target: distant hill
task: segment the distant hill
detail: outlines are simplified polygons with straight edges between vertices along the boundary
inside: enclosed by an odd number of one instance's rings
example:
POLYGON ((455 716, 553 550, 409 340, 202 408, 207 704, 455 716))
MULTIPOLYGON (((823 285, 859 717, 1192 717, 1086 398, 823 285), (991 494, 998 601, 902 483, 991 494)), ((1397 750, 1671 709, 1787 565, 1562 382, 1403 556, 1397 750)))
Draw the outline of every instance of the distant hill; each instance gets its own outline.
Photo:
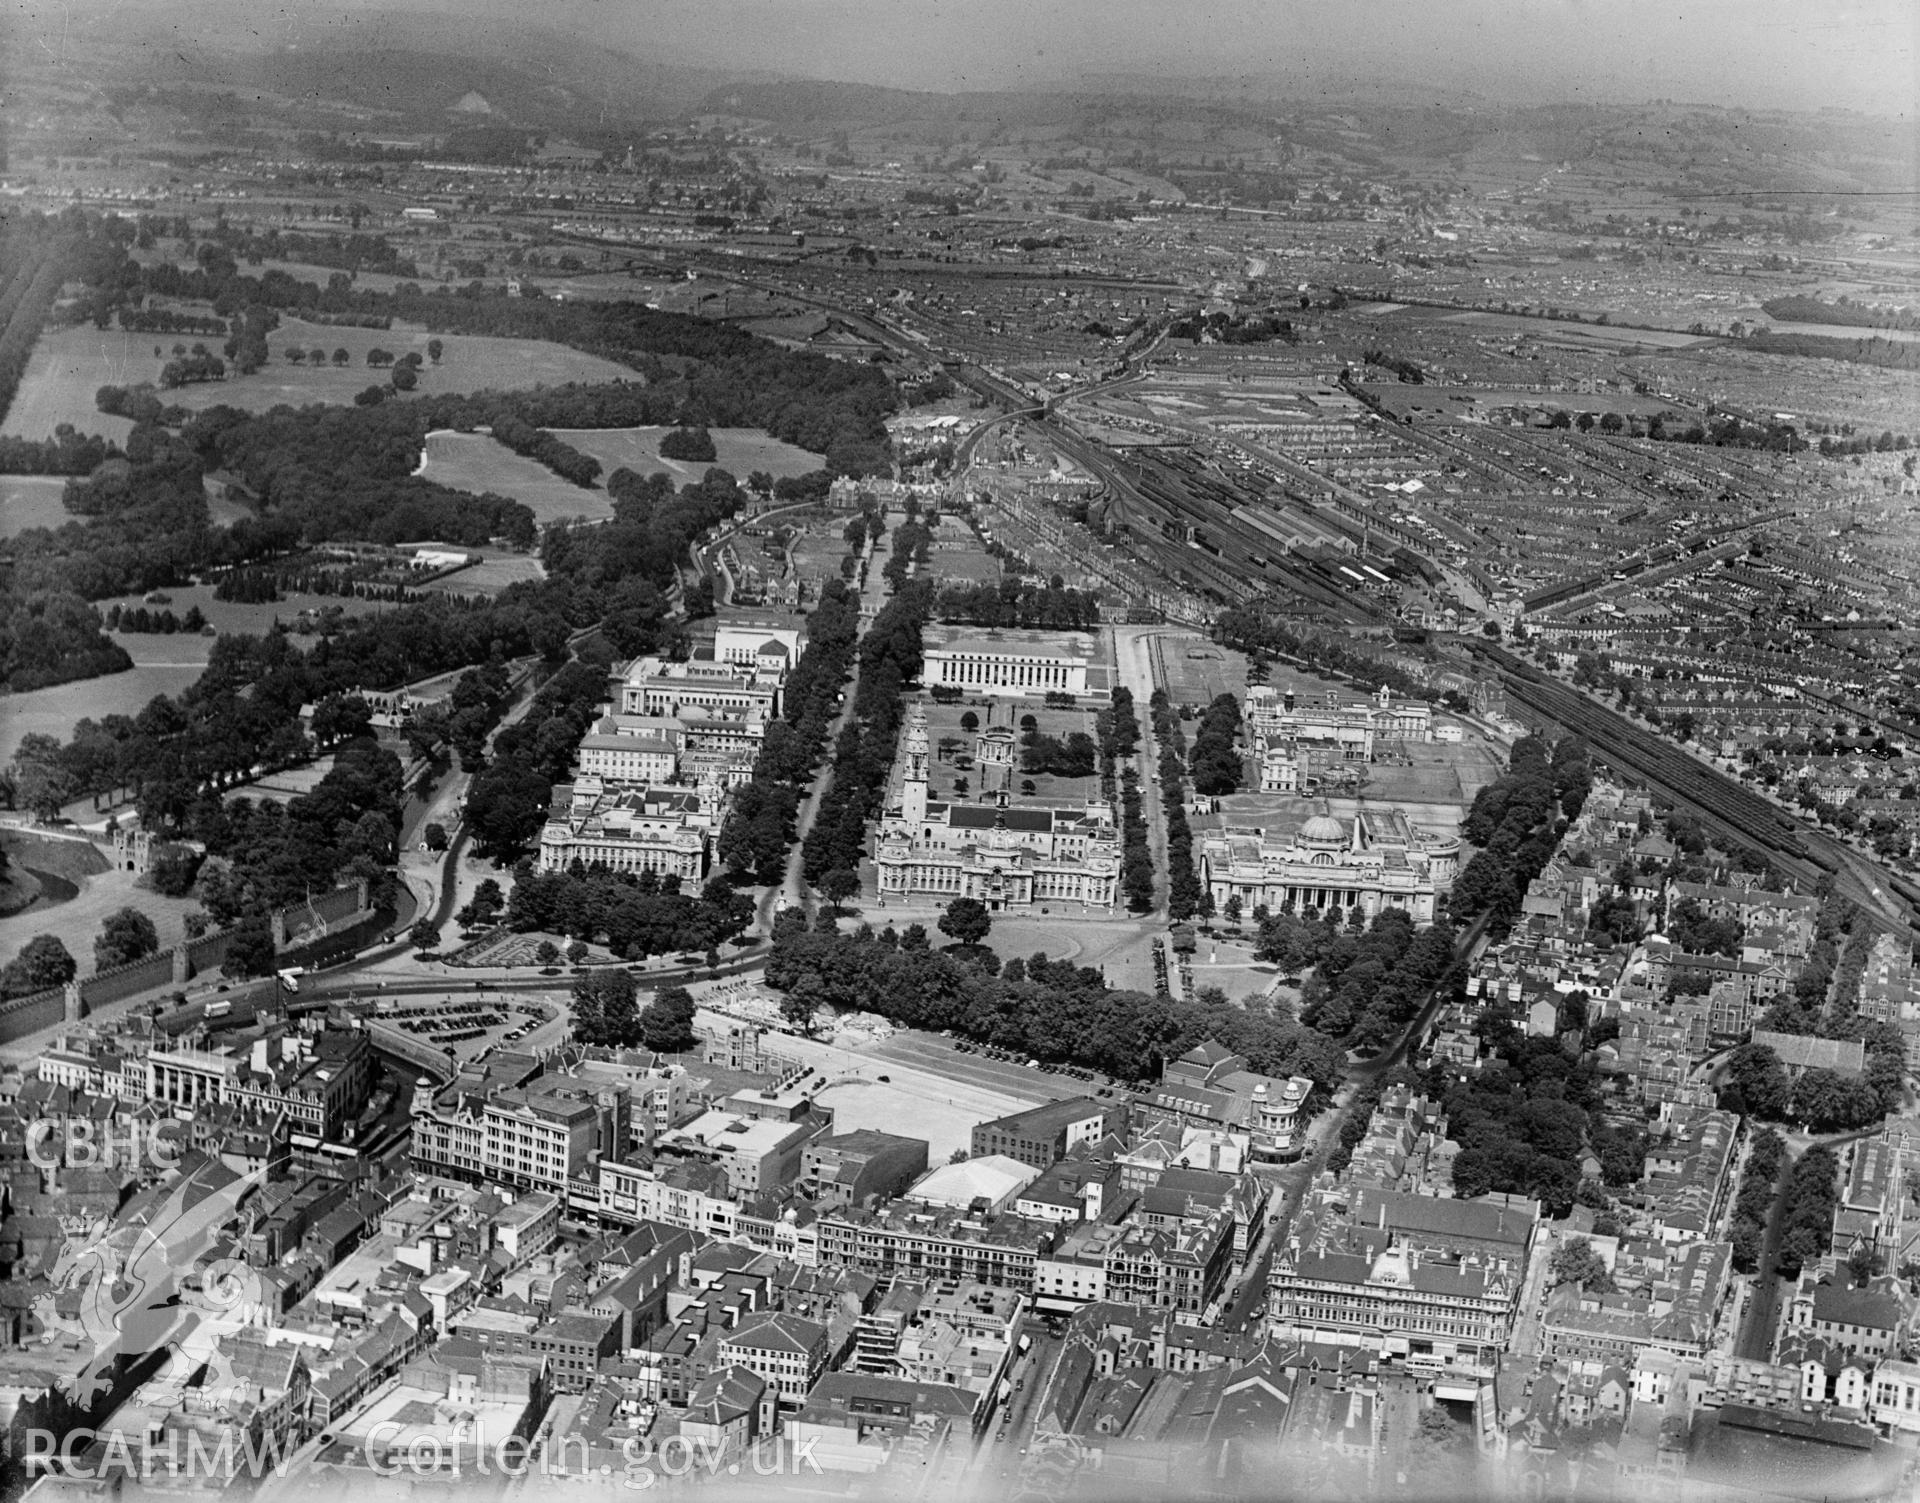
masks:
POLYGON ((325 4, 277 7, 266 17, 252 0, 178 0, 161 9, 119 8, 83 16, 68 35, 72 44, 151 83, 187 83, 256 91, 290 100, 351 105, 431 128, 452 112, 501 124, 553 129, 605 128, 678 117, 721 85, 768 75, 678 65, 636 57, 533 24, 500 21, 456 12, 400 14, 343 9, 325 4))

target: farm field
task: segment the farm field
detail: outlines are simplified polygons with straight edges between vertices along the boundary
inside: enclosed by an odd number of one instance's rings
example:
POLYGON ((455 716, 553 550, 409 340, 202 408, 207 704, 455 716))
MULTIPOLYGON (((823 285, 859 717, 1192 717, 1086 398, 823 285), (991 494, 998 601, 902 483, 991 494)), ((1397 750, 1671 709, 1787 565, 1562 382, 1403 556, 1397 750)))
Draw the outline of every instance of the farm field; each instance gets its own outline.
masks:
POLYGON ((715 428, 710 430, 718 454, 713 466, 662 459, 658 453, 658 441, 670 429, 656 426, 622 429, 548 430, 572 446, 601 460, 608 476, 622 466, 643 474, 664 470, 682 481, 699 479, 711 467, 723 468, 743 482, 754 470, 763 470, 778 479, 810 473, 823 467, 822 457, 771 437, 757 428, 715 428))
MULTIPOLYGON (((196 410, 224 404, 261 412, 276 405, 347 404, 369 384, 385 384, 385 373, 367 368, 365 354, 376 346, 400 356, 416 350, 425 358, 430 333, 417 328, 363 329, 313 324, 285 317, 267 341, 272 359, 258 372, 224 381, 194 384, 161 394, 165 401, 196 410), (348 349, 348 364, 296 365, 284 358, 286 349, 348 349)), ((100 385, 155 383, 174 343, 194 344, 193 337, 98 330, 89 325, 52 331, 38 341, 18 393, 0 434, 38 439, 49 436, 61 421, 124 442, 132 423, 97 412, 94 399, 100 385)), ((461 335, 443 337, 443 361, 421 365, 418 395, 430 395, 636 378, 626 366, 544 341, 461 335)), ((201 340, 216 350, 221 340, 201 340)))
POLYGON ((28 529, 36 527, 56 528, 73 519, 60 502, 66 480, 60 477, 24 476, 0 476, 0 537, 11 538, 28 529))
POLYGON ((427 436, 424 466, 416 473, 436 483, 477 495, 490 492, 520 501, 532 510, 541 525, 571 519, 605 520, 613 515, 611 499, 604 490, 585 490, 566 481, 533 460, 517 455, 489 435, 436 431, 427 436))

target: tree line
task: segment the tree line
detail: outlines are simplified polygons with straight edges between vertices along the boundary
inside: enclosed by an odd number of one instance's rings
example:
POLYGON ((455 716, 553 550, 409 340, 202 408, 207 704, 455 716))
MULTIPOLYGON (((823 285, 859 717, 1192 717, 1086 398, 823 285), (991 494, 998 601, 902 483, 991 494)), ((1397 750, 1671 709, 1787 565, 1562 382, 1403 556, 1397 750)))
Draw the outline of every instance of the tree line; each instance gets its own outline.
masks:
POLYGON ((886 474, 891 463, 885 420, 899 402, 889 377, 879 368, 786 349, 730 325, 623 301, 585 304, 536 296, 516 298, 479 284, 426 291, 409 282, 388 293, 355 286, 344 273, 335 273, 324 288, 274 269, 248 277, 219 246, 190 270, 170 263, 118 268, 121 303, 152 296, 210 302, 216 314, 228 315, 254 305, 313 315, 352 314, 423 326, 439 334, 545 339, 628 365, 648 379, 629 405, 645 414, 619 424, 567 424, 555 426, 672 425, 690 427, 756 427, 821 456, 832 474, 886 474))
POLYGON ((1514 743, 1507 772, 1478 792, 1462 825, 1466 839, 1480 848, 1456 877, 1449 899, 1449 910, 1457 923, 1490 911, 1495 929, 1504 929, 1517 916, 1527 887, 1550 859, 1567 824, 1579 814, 1593 782, 1586 743, 1572 735, 1552 744, 1537 736, 1528 736, 1514 743))
POLYGON ((1242 782, 1243 762, 1236 745, 1242 723, 1239 702, 1231 693, 1224 692, 1209 703, 1194 737, 1190 762, 1195 791, 1205 796, 1216 796, 1238 792, 1242 782))
POLYGON ((1184 791, 1184 740, 1165 688, 1156 688, 1149 700, 1150 719, 1159 748, 1158 772, 1167 836, 1169 918, 1178 923, 1212 906, 1201 884, 1194 859, 1192 833, 1186 813, 1184 791))
POLYGON ((931 948, 924 927, 839 934, 824 917, 818 927, 808 927, 804 915, 790 909, 778 919, 766 980, 787 995, 795 1017, 805 1022, 824 1007, 873 1011, 907 1027, 951 1031, 1046 1061, 1070 1062, 1130 1081, 1156 1080, 1165 1063, 1211 1037, 1246 1057, 1252 1070, 1279 1076, 1303 1075, 1321 1092, 1331 1092, 1345 1076, 1345 1056, 1335 1043, 1294 1020, 1213 1000, 1183 1001, 1109 987, 1099 970, 1037 955, 1008 962, 998 976, 970 960, 931 948))
POLYGON ((1212 635, 1216 642, 1248 653, 1257 659, 1276 655, 1294 660, 1310 671, 1347 677, 1360 692, 1371 693, 1382 687, 1409 698, 1419 698, 1425 691, 1420 681, 1396 666, 1342 645, 1341 640, 1309 630, 1305 634, 1249 605, 1225 610, 1215 618, 1212 635))
MULTIPOLYGON (((918 679, 922 666, 922 633, 932 586, 918 580, 894 595, 877 615, 859 644, 859 677, 851 712, 837 737, 830 782, 801 850, 804 879, 817 886, 829 871, 856 871, 865 847, 866 825, 879 811, 899 742, 907 686, 918 679)), ((896 539, 909 529, 896 529, 896 539)))
POLYGON ((1120 887, 1132 912, 1150 913, 1154 902, 1154 872, 1136 769, 1121 764, 1137 752, 1141 734, 1130 689, 1117 685, 1111 690, 1109 708, 1096 714, 1095 737, 1099 752, 1102 795, 1117 810, 1122 845, 1120 887))
POLYGON ((1774 1264, 1774 1273, 1789 1278, 1797 1277, 1804 1266, 1818 1261, 1830 1247, 1833 1216, 1839 1200, 1837 1184, 1839 1165, 1836 1155, 1826 1147, 1813 1147, 1793 1164, 1786 1181, 1783 1229, 1774 1264))
POLYGON ((38 440, 19 437, 0 437, 0 474, 68 476, 89 474, 109 459, 122 457, 122 450, 100 435, 82 435, 71 423, 58 424, 53 437, 38 440))
POLYGON ((135 634, 154 634, 169 635, 183 632, 193 634, 201 632, 207 624, 204 614, 197 605, 189 607, 183 616, 178 616, 169 608, 150 609, 145 606, 124 607, 115 603, 106 612, 104 622, 106 629, 135 634))
POLYGON ((1776 1196, 1780 1169, 1785 1159, 1785 1143, 1778 1133, 1767 1127, 1753 1132, 1744 1170, 1732 1212, 1731 1235, 1734 1265, 1737 1271, 1750 1274, 1757 1270, 1765 1232, 1776 1196))
POLYGON ((524 860, 517 869, 505 916, 508 927, 520 932, 564 933, 589 942, 604 942, 615 955, 634 960, 685 950, 707 952, 742 932, 753 917, 753 902, 723 879, 709 880, 698 895, 684 892, 680 878, 652 873, 610 873, 597 865, 543 873, 524 860))
POLYGON ((842 580, 830 580, 808 622, 808 643, 784 688, 781 718, 769 723, 749 781, 735 791, 717 846, 719 857, 733 877, 771 884, 779 881, 796 833, 797 811, 825 751, 826 733, 851 664, 859 620, 859 599, 842 580))
POLYGON ((1069 589, 1057 574, 1045 584, 1010 576, 995 582, 955 582, 942 585, 934 599, 933 614, 938 620, 971 624, 991 628, 1025 628, 1091 630, 1099 625, 1098 592, 1069 589))

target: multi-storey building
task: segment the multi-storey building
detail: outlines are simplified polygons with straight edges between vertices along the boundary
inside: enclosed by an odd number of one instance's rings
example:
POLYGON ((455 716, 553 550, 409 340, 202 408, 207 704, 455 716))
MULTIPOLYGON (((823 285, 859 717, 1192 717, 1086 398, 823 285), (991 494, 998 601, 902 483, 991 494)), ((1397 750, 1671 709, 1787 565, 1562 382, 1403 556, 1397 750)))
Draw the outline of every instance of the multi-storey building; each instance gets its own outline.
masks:
POLYGON ((1161 1082, 1150 1099, 1150 1106, 1195 1127, 1247 1132, 1254 1156, 1266 1159, 1287 1159, 1297 1154, 1303 1144, 1301 1115, 1313 1083, 1305 1077, 1291 1077, 1283 1081, 1249 1071, 1246 1059, 1209 1038, 1164 1067, 1161 1082))
POLYGON ((1036 1258, 1052 1248, 1060 1233, 1060 1227, 1011 1215, 990 1216, 903 1206, 876 1212, 844 1207, 822 1216, 818 1223, 820 1257, 823 1264, 856 1267, 883 1277, 899 1276, 952 1282, 967 1280, 1024 1292, 1031 1291, 1036 1258))
POLYGON ((1218 910, 1237 900, 1241 911, 1293 909, 1300 912, 1358 910, 1369 918, 1389 907, 1401 908, 1419 924, 1433 921, 1438 896, 1451 888, 1460 856, 1458 836, 1417 826, 1401 811, 1364 809, 1348 825, 1324 811, 1308 818, 1292 836, 1258 827, 1228 826, 1204 836, 1199 843, 1199 876, 1218 910))
POLYGON ((1509 1339, 1524 1280, 1524 1260, 1470 1253, 1438 1253, 1414 1246, 1383 1227, 1356 1225, 1337 1217, 1293 1238, 1275 1256, 1269 1280, 1269 1323, 1276 1336, 1367 1348, 1404 1359, 1409 1370, 1490 1376, 1509 1339))
POLYGON ((925 1140, 865 1128, 812 1140, 802 1151, 800 1178, 817 1205, 857 1204, 874 1196, 886 1200, 897 1196, 928 1170, 928 1145, 925 1140))
POLYGON ((565 871, 576 859, 586 866, 601 865, 614 872, 650 872, 675 876, 690 886, 706 876, 712 845, 722 817, 722 789, 716 780, 696 788, 610 786, 597 777, 584 777, 574 784, 554 789, 555 810, 541 832, 539 864, 542 871, 565 871))
POLYGON ((743 1366, 757 1375, 777 1394, 780 1404, 796 1408, 805 1403, 808 1391, 828 1366, 828 1329, 819 1323, 784 1314, 773 1314, 744 1322, 721 1337, 718 1354, 719 1364, 743 1366))
POLYGON ((470 1095, 455 1088, 431 1103, 415 1106, 412 1163, 421 1171, 465 1180, 495 1182, 522 1189, 544 1189, 566 1198, 572 1181, 583 1176, 591 1154, 617 1154, 629 1140, 628 1099, 623 1091, 609 1087, 594 1089, 545 1080, 525 1088, 497 1090, 490 1095, 470 1095))
POLYGON ((1254 757, 1261 758, 1274 747, 1303 745, 1332 749, 1341 760, 1364 761, 1371 759, 1377 740, 1427 743, 1433 740, 1432 707, 1417 701, 1394 702, 1390 690, 1383 687, 1372 701, 1344 701, 1338 690, 1328 689, 1321 704, 1297 703, 1295 692, 1262 685, 1248 688, 1242 704, 1243 733, 1254 757))
POLYGON ((185 1044, 151 1049, 141 1062, 144 1098, 185 1115, 205 1106, 219 1104, 241 1107, 257 1120, 266 1122, 283 1113, 293 1133, 333 1140, 366 1102, 372 1080, 372 1050, 363 1032, 330 1029, 314 1035, 274 1029, 242 1055, 226 1047, 201 1048, 185 1044))
POLYGON ((763 720, 779 714, 781 686, 787 669, 760 666, 758 662, 720 662, 709 659, 674 662, 648 655, 616 669, 612 681, 615 708, 620 714, 681 717, 686 709, 702 709, 744 716, 757 711, 763 720))
POLYGON ((226 1102, 251 1110, 262 1121, 284 1112, 294 1133, 334 1140, 365 1103, 371 1088, 373 1051, 364 1031, 326 1030, 318 1035, 287 1033, 255 1040, 244 1066, 226 1081, 226 1102))
POLYGON ((1138 1305, 1199 1319, 1217 1298, 1234 1258, 1234 1217, 1225 1207, 1204 1216, 1166 1224, 1086 1222, 1070 1227, 1054 1250, 1036 1260, 1032 1292, 1038 1309, 1059 1313, 1097 1302, 1138 1305))
POLYGON ((1048 1103, 974 1126, 970 1151, 974 1157, 998 1153, 1041 1170, 1114 1131, 1124 1119, 1125 1109, 1117 1103, 1104 1103, 1085 1097, 1048 1103))
POLYGON ((903 742, 904 776, 899 800, 881 819, 874 844, 880 894, 976 898, 995 911, 1058 901, 1110 908, 1119 897, 1120 845, 1112 808, 1103 801, 1088 800, 1082 808, 1012 807, 1003 787, 994 806, 928 800, 928 740, 924 710, 915 705, 903 742))
POLYGON ((674 730, 648 728, 644 730, 622 725, 622 720, 650 722, 665 717, 627 717, 608 715, 595 722, 578 746, 577 765, 581 774, 608 783, 631 784, 663 784, 673 781, 679 769, 680 750, 684 742, 684 732, 679 730, 678 722, 668 721, 674 730))
POLYGON ((1078 695, 1087 693, 1091 648, 1077 635, 1028 631, 932 631, 924 654, 923 681, 928 687, 953 686, 984 695, 1042 696, 1050 692, 1078 695))

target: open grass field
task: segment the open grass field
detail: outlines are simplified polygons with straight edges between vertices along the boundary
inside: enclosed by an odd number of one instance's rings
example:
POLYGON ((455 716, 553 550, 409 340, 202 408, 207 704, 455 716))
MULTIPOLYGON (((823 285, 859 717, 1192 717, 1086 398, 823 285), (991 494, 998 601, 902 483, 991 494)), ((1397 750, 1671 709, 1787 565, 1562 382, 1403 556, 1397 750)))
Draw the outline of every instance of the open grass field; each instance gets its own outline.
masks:
MULTIPOLYGON (((658 441, 669 429, 662 427, 639 427, 623 429, 549 430, 570 445, 601 460, 607 475, 623 466, 642 474, 664 471, 683 481, 699 479, 712 466, 664 459, 658 455, 658 441)), ((713 464, 743 481, 754 470, 764 471, 778 479, 810 473, 823 467, 822 457, 773 438, 760 430, 748 428, 715 428, 710 430, 718 454, 713 464)))
POLYGON ((137 666, 126 672, 0 697, 0 766, 11 760, 25 734, 40 732, 65 742, 77 720, 87 717, 98 719, 114 713, 136 715, 158 694, 178 695, 198 678, 204 669, 204 648, 196 661, 177 656, 148 658, 145 643, 196 644, 196 638, 134 638, 143 645, 131 649, 137 666))
MULTIPOLYGON (((0 920, 0 957, 10 958, 37 934, 52 933, 59 937, 78 962, 81 976, 94 971, 92 944, 108 915, 130 905, 153 920, 162 949, 169 948, 184 937, 184 914, 198 906, 194 898, 168 898, 138 884, 139 879, 130 873, 110 869, 77 879, 78 894, 70 900, 52 907, 32 909, 0 920)), ((16 853, 24 865, 33 866, 35 857, 29 853, 16 853)))
POLYGON ((540 525, 574 519, 601 520, 612 517, 612 502, 604 490, 586 490, 574 485, 534 461, 514 453, 489 435, 436 431, 427 435, 425 462, 419 473, 428 480, 477 495, 490 492, 517 500, 529 507, 540 525))
POLYGON ((538 558, 530 555, 507 554, 488 558, 429 583, 421 588, 426 592, 456 595, 496 595, 515 583, 534 582, 544 578, 546 570, 538 558))
MULTIPOLYGON (((63 421, 123 442, 132 423, 97 412, 94 398, 99 386, 156 382, 174 344, 197 342, 190 336, 137 334, 85 326, 52 331, 39 340, 0 434, 44 439, 63 421)), ((313 324, 285 317, 267 341, 272 358, 264 368, 248 376, 184 387, 164 394, 164 400, 196 410, 223 404, 261 412, 279 404, 348 403, 369 384, 385 384, 385 373, 367 368, 365 354, 376 346, 398 356, 417 350, 424 358, 430 334, 420 329, 373 330, 313 324), (349 351, 346 365, 292 364, 284 353, 292 347, 349 351)), ((461 335, 443 337, 443 361, 422 364, 418 394, 428 395, 635 378, 635 373, 621 364, 544 341, 461 335)), ((216 350, 221 340, 202 340, 216 350)))
POLYGON ((42 439, 50 437, 61 422, 69 422, 82 432, 96 433, 122 443, 134 427, 130 420, 98 413, 94 393, 104 384, 131 384, 156 381, 164 359, 152 355, 156 336, 97 330, 89 324, 44 333, 36 343, 14 399, 0 427, 0 435, 42 439))
POLYGON ((0 476, 0 537, 11 538, 28 529, 37 527, 56 528, 73 519, 64 509, 61 501, 65 480, 59 477, 21 476, 0 476))

